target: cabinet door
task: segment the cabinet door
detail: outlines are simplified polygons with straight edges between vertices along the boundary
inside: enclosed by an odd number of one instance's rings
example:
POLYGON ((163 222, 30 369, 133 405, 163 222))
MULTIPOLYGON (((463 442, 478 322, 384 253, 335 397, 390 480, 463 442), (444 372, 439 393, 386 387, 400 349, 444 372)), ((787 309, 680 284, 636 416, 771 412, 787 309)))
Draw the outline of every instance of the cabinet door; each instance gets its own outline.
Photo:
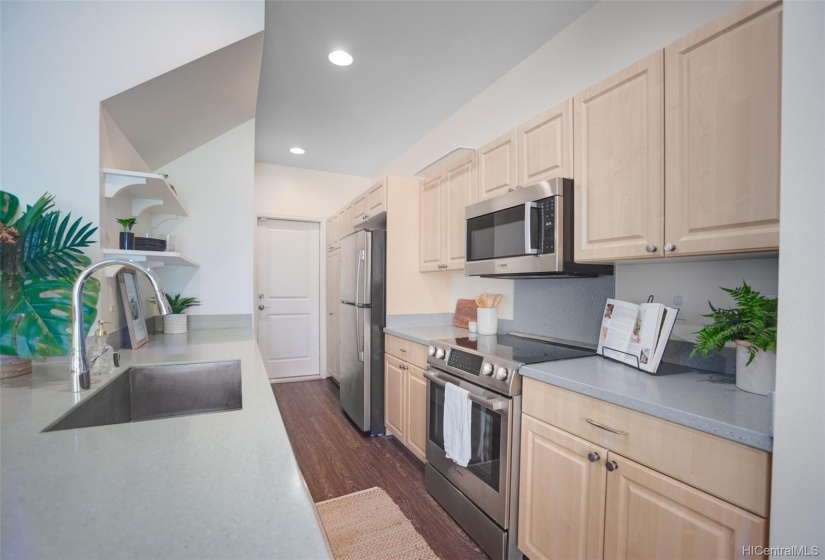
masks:
POLYGON ((607 459, 615 462, 618 468, 608 474, 604 557, 614 559, 656 558, 683 559, 707 558, 724 559, 740 558, 744 556, 743 547, 767 545, 767 522, 763 519, 616 454, 610 453, 607 459))
POLYGON ((354 206, 352 202, 346 206, 344 217, 343 227, 343 237, 353 232, 355 228, 354 217, 354 206))
POLYGON ((533 560, 544 559, 562 560, 573 559, 601 559, 604 521, 606 472, 604 464, 608 451, 526 415, 522 415, 522 433, 520 475, 518 548, 533 560), (592 462, 588 456, 592 453, 597 454, 592 462))
POLYGON ((346 209, 344 208, 340 210, 336 216, 336 233, 337 237, 336 242, 336 247, 340 247, 340 241, 343 237, 349 233, 346 229, 346 209))
POLYGON ((406 443, 409 450, 422 461, 426 461, 427 421, 427 383, 424 377, 424 370, 410 364, 405 364, 407 377, 406 426, 406 443))
POLYGON ((371 218, 381 213, 386 211, 386 196, 387 192, 386 185, 386 178, 380 181, 369 189, 366 195, 366 199, 365 204, 366 208, 365 212, 368 218, 371 218))
POLYGON ((517 132, 514 130, 477 149, 478 173, 478 200, 484 200, 507 192, 518 187, 518 149, 517 132))
POLYGON ((365 192, 357 197, 353 202, 353 224, 354 228, 357 228, 361 222, 365 221, 367 216, 367 193, 365 192))
POLYGON ((782 3, 746 2, 737 8, 665 48, 666 88, 666 195, 665 242, 675 246, 666 256, 779 249, 780 137, 782 3))
POLYGON ((419 268, 421 272, 443 270, 444 262, 444 209, 443 182, 444 174, 440 172, 425 179, 420 185, 419 230, 419 247, 420 257, 419 268))
POLYGON ((335 239, 336 235, 335 231, 336 227, 336 214, 327 219, 326 224, 326 237, 327 251, 332 251, 335 247, 335 239))
POLYGON ((573 100, 569 99, 544 113, 518 127, 519 183, 522 187, 555 177, 573 177, 573 100))
POLYGON ((340 335, 339 314, 340 286, 339 282, 340 264, 340 249, 335 249, 327 254, 327 283, 326 287, 327 297, 327 368, 334 378, 338 379, 340 361, 339 356, 340 335))
POLYGON ((465 207, 476 200, 476 185, 475 154, 459 162, 447 170, 445 178, 446 214, 444 250, 446 268, 450 270, 460 270, 464 268, 466 247, 466 226, 465 207))
POLYGON ((663 53, 657 52, 584 91, 574 98, 575 233, 574 252, 576 261, 611 261, 629 258, 661 257, 663 253, 663 98, 663 53))
POLYGON ((406 414, 406 373, 402 368, 403 362, 385 353, 385 427, 387 434, 393 435, 401 442, 406 444, 405 418, 406 414))

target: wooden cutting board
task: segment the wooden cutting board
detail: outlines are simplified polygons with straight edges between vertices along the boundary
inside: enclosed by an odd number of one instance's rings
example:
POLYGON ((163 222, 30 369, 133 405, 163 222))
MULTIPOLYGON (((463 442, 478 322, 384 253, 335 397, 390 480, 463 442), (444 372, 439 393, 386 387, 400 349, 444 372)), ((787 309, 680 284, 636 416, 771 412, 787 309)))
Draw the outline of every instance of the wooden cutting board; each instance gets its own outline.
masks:
POLYGON ((477 322, 477 305, 475 300, 465 299, 459 299, 457 302, 455 312, 453 326, 467 329, 469 321, 477 322))

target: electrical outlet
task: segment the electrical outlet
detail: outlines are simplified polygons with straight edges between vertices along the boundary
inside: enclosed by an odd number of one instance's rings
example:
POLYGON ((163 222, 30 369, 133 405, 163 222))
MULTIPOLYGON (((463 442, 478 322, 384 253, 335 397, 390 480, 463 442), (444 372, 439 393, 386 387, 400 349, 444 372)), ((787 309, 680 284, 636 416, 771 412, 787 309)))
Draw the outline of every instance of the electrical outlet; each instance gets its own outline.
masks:
POLYGON ((670 307, 681 308, 686 305, 687 301, 687 293, 683 292, 672 292, 671 295, 670 307))

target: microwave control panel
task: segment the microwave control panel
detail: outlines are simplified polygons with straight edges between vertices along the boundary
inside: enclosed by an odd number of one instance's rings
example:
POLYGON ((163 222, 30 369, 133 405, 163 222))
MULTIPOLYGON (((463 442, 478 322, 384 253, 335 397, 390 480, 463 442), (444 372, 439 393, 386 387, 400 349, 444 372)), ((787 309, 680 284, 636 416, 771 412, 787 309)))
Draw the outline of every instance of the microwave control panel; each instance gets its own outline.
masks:
POLYGON ((557 220, 556 211, 556 196, 551 196, 536 202, 539 212, 539 218, 541 226, 541 238, 542 242, 540 254, 552 254, 556 252, 555 243, 556 245, 555 230, 557 220))

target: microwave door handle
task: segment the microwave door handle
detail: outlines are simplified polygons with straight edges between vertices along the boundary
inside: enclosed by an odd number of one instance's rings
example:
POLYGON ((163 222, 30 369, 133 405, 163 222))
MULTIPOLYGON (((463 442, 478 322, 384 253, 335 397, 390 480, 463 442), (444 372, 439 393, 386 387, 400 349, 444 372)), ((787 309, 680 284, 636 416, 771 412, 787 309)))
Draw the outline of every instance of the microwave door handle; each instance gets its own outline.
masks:
POLYGON ((533 202, 527 202, 524 206, 524 210, 525 214, 524 219, 524 225, 525 253, 526 255, 539 253, 539 247, 532 247, 531 242, 531 234, 530 236, 531 228, 532 214, 531 210, 538 207, 537 203, 533 202))
MULTIPOLYGON (((500 400, 489 400, 469 392, 469 399, 473 402, 482 406, 492 411, 499 411, 505 406, 500 400)), ((430 371, 424 371, 424 377, 433 383, 442 387, 445 387, 449 382, 442 380, 430 371)))

